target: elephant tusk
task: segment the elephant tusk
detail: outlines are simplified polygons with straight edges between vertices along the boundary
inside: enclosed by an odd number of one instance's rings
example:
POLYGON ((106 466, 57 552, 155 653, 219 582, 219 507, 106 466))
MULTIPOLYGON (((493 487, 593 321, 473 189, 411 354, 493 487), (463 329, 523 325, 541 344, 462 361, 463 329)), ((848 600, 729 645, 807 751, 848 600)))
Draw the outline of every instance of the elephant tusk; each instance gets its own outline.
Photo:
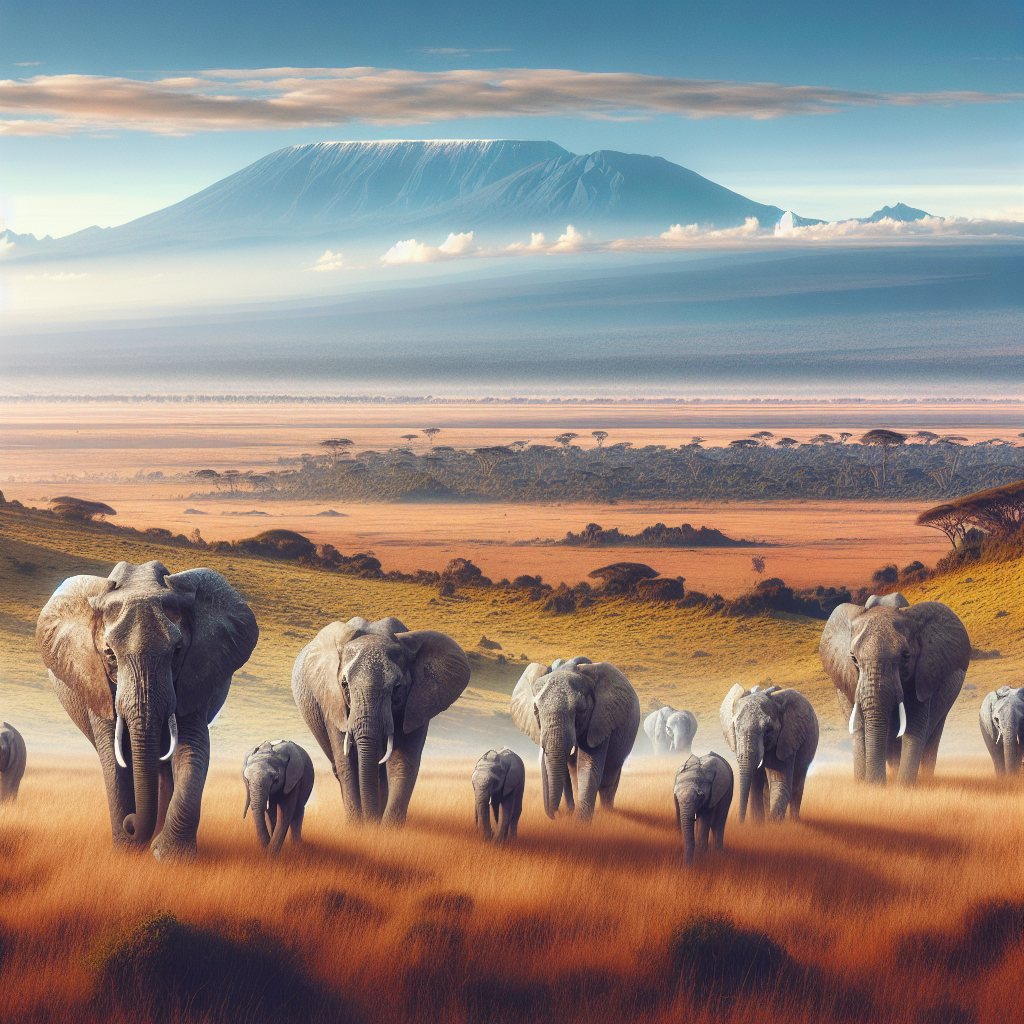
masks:
POLYGON ((178 743, 178 733, 176 716, 173 712, 168 719, 168 726, 170 734, 170 746, 168 752, 159 759, 162 761, 167 761, 171 758, 175 751, 178 743))
POLYGON ((387 748, 384 756, 380 759, 379 764, 384 764, 389 760, 393 752, 393 733, 390 733, 388 737, 387 748))
POLYGON ((857 711, 857 705, 858 704, 854 703, 850 718, 849 725, 849 731, 852 735, 855 731, 855 723, 857 711))
POLYGON ((900 701, 899 708, 899 729, 897 734, 897 738, 902 737, 906 730, 907 723, 904 703, 900 701))
POLYGON ((122 747, 124 724, 123 717, 118 713, 116 718, 114 750, 116 762, 121 768, 127 768, 126 762, 123 756, 122 747))
POLYGON ((758 764, 757 768, 760 769, 763 767, 763 757, 762 757, 758 764))
POLYGON ((345 757, 348 757, 349 753, 349 734, 347 731, 344 735, 344 743, 343 752, 345 757))
POLYGON ((569 753, 569 756, 573 756, 576 752, 576 745, 574 744, 571 749, 569 753))

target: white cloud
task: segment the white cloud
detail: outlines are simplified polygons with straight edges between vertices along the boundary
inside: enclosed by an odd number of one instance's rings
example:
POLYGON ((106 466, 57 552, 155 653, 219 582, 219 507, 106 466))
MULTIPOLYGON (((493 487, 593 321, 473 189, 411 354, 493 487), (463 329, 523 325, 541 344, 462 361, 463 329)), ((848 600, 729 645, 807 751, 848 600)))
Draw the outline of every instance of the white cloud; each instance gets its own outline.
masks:
POLYGON ((350 269, 346 263, 341 253, 333 253, 328 249, 324 254, 317 259, 316 264, 308 269, 317 272, 326 272, 344 269, 350 269))
POLYGON ((916 221, 901 221, 885 218, 875 222, 863 223, 856 220, 839 221, 803 226, 793 225, 791 214, 787 212, 776 226, 773 233, 775 238, 805 241, 829 241, 864 238, 907 238, 923 236, 968 237, 1024 236, 1024 223, 1011 221, 972 220, 965 218, 947 218, 928 216, 916 221))
POLYGON ((324 68, 218 69, 194 76, 149 80, 72 74, 0 81, 0 112, 27 120, 0 122, 0 133, 42 134, 47 123, 52 133, 118 128, 162 134, 183 134, 205 130, 246 130, 334 126, 357 122, 379 125, 407 125, 465 118, 571 116, 601 119, 627 119, 669 114, 689 118, 734 117, 768 119, 790 115, 832 113, 846 108, 997 103, 1021 100, 1022 93, 995 94, 978 92, 886 93, 821 87, 674 78, 625 73, 596 73, 557 69, 453 70, 434 72, 359 67, 334 69, 324 68))
POLYGON ((25 275, 23 280, 40 280, 65 281, 84 278, 90 276, 88 273, 60 272, 55 273, 47 272, 38 275, 34 274, 25 275))
POLYGON ((450 233, 444 243, 437 247, 428 246, 413 239, 398 242, 381 257, 381 261, 386 265, 435 262, 441 260, 471 255, 470 247, 474 232, 464 233, 450 233))

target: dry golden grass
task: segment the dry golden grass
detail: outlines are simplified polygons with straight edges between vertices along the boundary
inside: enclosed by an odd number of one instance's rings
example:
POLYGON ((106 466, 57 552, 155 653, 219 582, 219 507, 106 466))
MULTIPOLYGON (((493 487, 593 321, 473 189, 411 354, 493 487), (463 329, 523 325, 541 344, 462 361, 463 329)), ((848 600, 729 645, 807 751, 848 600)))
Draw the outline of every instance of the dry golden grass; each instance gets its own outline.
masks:
MULTIPOLYGON (((28 769, 18 804, 0 809, 0 999, 4 1021, 55 1023, 104 1019, 89 955, 152 913, 165 910, 190 925, 228 935, 246 934, 258 921, 265 941, 296 953, 305 985, 319 995, 314 1020, 478 1022, 557 1021, 869 1021, 887 1024, 1011 1021, 1019 1016, 1019 971, 1024 949, 1023 827, 1020 784, 995 780, 988 765, 965 760, 912 791, 855 786, 846 769, 811 774, 801 822, 759 828, 730 818, 724 855, 685 871, 670 798, 674 763, 633 762, 622 780, 616 812, 599 810, 591 827, 543 817, 536 770, 530 766, 519 843, 507 849, 484 845, 474 834, 469 760, 427 762, 404 831, 344 825, 338 786, 321 772, 299 849, 289 841, 276 863, 260 857, 251 821, 241 821, 244 788, 234 772, 212 772, 204 800, 199 859, 192 865, 159 865, 149 857, 112 853, 98 765, 36 760, 28 769), (735 984, 708 990, 672 966, 672 932, 695 915, 717 916, 774 941, 784 951, 758 993, 735 984)), ((263 1020, 255 1003, 209 1008, 170 1006, 166 1020, 263 1020)), ((112 1019, 158 1019, 156 1006, 115 1012, 112 1019)))

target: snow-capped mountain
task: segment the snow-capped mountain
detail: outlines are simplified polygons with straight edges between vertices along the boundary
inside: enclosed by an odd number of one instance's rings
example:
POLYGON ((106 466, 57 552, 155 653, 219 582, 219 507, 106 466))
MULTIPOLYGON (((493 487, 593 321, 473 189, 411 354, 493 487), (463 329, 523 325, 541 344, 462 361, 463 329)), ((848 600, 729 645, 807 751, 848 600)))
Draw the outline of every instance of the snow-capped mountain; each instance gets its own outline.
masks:
POLYGON ((91 228, 52 242, 31 244, 11 238, 25 253, 67 256, 115 253, 149 249, 291 241, 319 236, 382 237, 398 230, 432 227, 451 231, 508 232, 563 230, 570 220, 580 230, 639 233, 665 230, 672 224, 711 224, 720 229, 744 224, 745 218, 756 217, 766 226, 774 223, 784 211, 752 201, 663 158, 606 151, 577 156, 551 142, 506 140, 313 143, 276 151, 179 203, 111 229, 91 228))

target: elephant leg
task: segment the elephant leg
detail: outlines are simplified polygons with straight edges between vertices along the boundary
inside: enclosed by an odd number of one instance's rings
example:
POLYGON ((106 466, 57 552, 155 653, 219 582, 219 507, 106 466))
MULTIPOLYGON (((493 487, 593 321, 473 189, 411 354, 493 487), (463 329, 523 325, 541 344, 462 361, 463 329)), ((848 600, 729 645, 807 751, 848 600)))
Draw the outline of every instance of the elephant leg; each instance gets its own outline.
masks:
POLYGON ((158 859, 193 859, 197 851, 196 837, 200 821, 201 801, 209 765, 210 753, 209 732, 204 709, 178 720, 178 743, 171 760, 174 787, 168 808, 164 828, 152 845, 152 853, 158 859))
POLYGON ((521 791, 517 791, 513 796, 510 821, 510 838, 513 839, 517 838, 517 834, 518 822, 522 812, 523 794, 521 791))
MULTIPOLYGON (((864 781, 866 776, 865 737, 862 716, 851 735, 854 766, 854 777, 856 781, 864 781)), ((837 698, 845 721, 849 723, 853 710, 853 705, 843 692, 837 689, 837 698)))
POLYGON ((697 825, 696 848, 697 853, 702 856, 707 854, 709 842, 709 835, 711 824, 711 813, 708 808, 704 808, 697 815, 697 825))
POLYGON ((614 800, 621 777, 621 768, 612 774, 612 776, 602 780, 599 790, 599 794, 601 806, 610 810, 614 808, 614 800))
POLYGON ((578 800, 578 808, 580 820, 589 821, 593 815, 599 786, 602 778, 607 746, 607 742, 593 752, 587 752, 581 747, 577 746, 577 774, 579 783, 578 800))
POLYGON ((576 805, 576 796, 579 792, 579 782, 577 753, 574 753, 567 758, 566 767, 566 777, 563 789, 563 794, 567 807, 567 811, 570 815, 574 814, 576 805))
POLYGON ((993 763, 996 775, 1005 775, 1005 756, 1001 744, 984 728, 982 728, 982 736, 993 763))
POLYGON ((330 737, 335 774, 339 782, 347 823, 351 825, 359 824, 361 820, 361 803, 358 782, 357 755, 354 743, 350 745, 348 757, 344 752, 344 737, 336 730, 331 730, 330 737))
POLYGON ((731 802, 731 796, 727 801, 724 797, 715 808, 712 823, 712 830, 714 837, 714 846, 716 851, 722 851, 724 848, 724 832, 731 802))
POLYGON ((276 830, 278 817, 278 800, 272 796, 268 803, 268 815, 271 834, 276 830))
POLYGON ((768 771, 770 792, 770 809, 771 819, 779 821, 784 820, 789 805, 792 788, 793 767, 791 762, 782 771, 774 769, 768 771))
POLYGON ((799 762, 794 768, 791 793, 789 805, 789 814, 792 819, 799 820, 807 771, 809 766, 799 762))
POLYGON ((295 844, 301 844, 302 840, 302 826, 305 808, 304 806, 298 806, 295 811, 291 821, 290 830, 292 839, 295 844))
POLYGON ((166 820, 166 815, 173 792, 174 787, 173 774, 169 764, 165 764, 161 766, 158 782, 158 808, 154 836, 159 834, 162 830, 166 820))
POLYGON ((117 846, 134 849, 134 845, 124 832, 123 823, 127 815, 135 812, 134 789, 131 761, 130 745, 126 744, 125 757, 128 768, 121 768, 117 764, 114 752, 115 722, 106 720, 89 711, 87 723, 91 732, 86 734, 96 749, 99 757, 107 795, 113 842, 117 846))
POLYGON ((286 836, 294 816, 300 788, 296 786, 292 791, 284 795, 275 808, 275 801, 271 800, 271 811, 272 819, 278 819, 274 822, 271 841, 268 851, 269 856, 275 856, 280 853, 286 836))
POLYGON ((392 756, 386 766, 388 781, 388 797, 383 816, 383 824, 400 825, 405 822, 409 804, 418 775, 423 749, 427 735, 429 722, 418 729, 400 737, 396 734, 392 756))
POLYGON ((756 824, 763 824, 765 820, 765 790, 766 776, 763 769, 756 769, 751 773, 750 792, 750 808, 751 814, 756 824))
POLYGON ((933 777, 937 759, 938 750, 944 728, 946 715, 938 722, 928 738, 923 750, 920 767, 921 772, 928 778, 933 777))
POLYGON ((496 839, 498 843, 507 841, 511 824, 512 805, 514 794, 501 799, 499 807, 499 824, 496 839))

